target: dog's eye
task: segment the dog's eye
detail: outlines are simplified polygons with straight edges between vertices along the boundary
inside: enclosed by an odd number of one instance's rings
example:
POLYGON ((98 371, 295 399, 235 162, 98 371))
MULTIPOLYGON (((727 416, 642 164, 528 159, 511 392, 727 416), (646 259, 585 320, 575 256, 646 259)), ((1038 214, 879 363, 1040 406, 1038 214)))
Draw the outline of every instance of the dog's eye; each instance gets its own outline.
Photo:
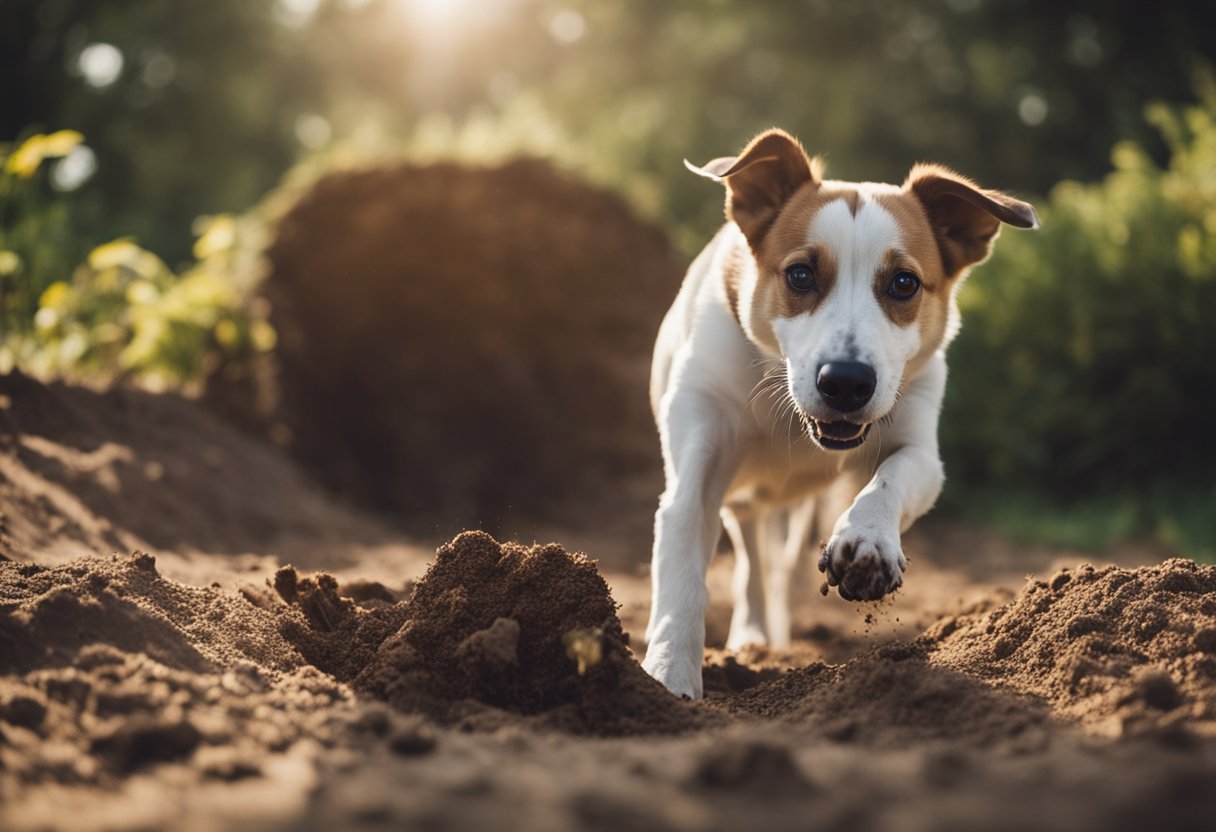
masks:
POLYGON ((907 300, 913 297, 921 287, 921 283, 918 277, 910 272, 904 271, 896 274, 890 284, 887 291, 888 295, 898 300, 907 300))
POLYGON ((810 291, 815 288, 814 272, 810 266, 806 264, 795 264, 786 268, 785 273, 788 285, 795 291, 804 293, 810 291))

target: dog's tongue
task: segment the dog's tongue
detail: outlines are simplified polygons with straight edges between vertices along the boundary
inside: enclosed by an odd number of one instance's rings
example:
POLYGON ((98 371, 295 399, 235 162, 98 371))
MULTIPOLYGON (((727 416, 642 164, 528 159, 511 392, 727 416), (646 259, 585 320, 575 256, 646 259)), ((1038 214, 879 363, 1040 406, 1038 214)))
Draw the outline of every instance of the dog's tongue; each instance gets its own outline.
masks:
POLYGON ((858 437, 865 429, 865 425, 859 425, 843 420, 831 422, 816 422, 821 435, 840 440, 848 440, 858 437))

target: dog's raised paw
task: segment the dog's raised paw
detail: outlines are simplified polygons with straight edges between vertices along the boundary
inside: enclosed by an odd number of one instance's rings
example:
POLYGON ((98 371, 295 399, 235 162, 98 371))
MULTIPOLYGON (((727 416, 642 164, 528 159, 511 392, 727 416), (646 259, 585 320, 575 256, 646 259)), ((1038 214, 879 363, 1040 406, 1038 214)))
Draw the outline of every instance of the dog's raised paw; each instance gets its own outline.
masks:
POLYGON ((819 569, 826 574, 829 586, 835 586, 843 599, 851 601, 877 600, 899 588, 902 584, 906 561, 897 538, 888 540, 884 536, 851 529, 847 529, 834 535, 823 548, 819 562, 819 569))

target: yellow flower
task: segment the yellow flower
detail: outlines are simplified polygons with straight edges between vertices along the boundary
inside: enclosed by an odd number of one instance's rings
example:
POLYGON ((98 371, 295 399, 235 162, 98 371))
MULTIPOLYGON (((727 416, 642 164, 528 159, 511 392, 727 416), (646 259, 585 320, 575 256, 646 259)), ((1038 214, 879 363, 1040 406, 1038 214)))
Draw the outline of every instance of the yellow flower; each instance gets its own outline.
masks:
POLYGON ((12 274, 16 272, 20 269, 22 262, 20 257, 17 253, 10 250, 0 250, 0 277, 4 277, 12 274))
POLYGON ((254 349, 259 352, 267 352, 273 349, 277 342, 277 333, 271 324, 263 319, 254 319, 250 325, 250 336, 254 349))
POLYGON ((88 255, 88 265, 97 272, 116 266, 122 266, 139 273, 142 259, 145 253, 143 249, 128 239, 119 239, 94 248, 88 255))
POLYGON ((23 179, 30 179, 38 169, 46 155, 45 146, 47 137, 43 134, 35 134, 27 139, 8 157, 5 168, 7 172, 15 174, 23 179))
POLYGON ((196 259, 201 260, 205 259, 213 254, 230 249, 235 242, 236 234, 236 224, 232 217, 227 215, 220 215, 210 219, 205 225, 204 229, 195 244, 193 250, 196 259))
POLYGON ((84 138, 80 132, 73 130, 60 130, 44 137, 42 144, 42 154, 44 158, 54 158, 66 156, 72 150, 83 142, 84 138))

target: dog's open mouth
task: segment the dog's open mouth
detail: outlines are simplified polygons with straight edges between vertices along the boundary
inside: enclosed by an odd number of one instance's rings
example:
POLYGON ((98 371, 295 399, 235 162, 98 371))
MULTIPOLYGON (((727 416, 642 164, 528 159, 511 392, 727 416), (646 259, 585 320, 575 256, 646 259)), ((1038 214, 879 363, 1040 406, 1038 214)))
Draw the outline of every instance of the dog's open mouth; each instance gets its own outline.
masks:
POLYGON ((822 447, 828 450, 840 451, 853 449, 864 443, 871 427, 871 423, 857 424, 844 420, 829 422, 810 419, 811 432, 815 441, 822 447))

